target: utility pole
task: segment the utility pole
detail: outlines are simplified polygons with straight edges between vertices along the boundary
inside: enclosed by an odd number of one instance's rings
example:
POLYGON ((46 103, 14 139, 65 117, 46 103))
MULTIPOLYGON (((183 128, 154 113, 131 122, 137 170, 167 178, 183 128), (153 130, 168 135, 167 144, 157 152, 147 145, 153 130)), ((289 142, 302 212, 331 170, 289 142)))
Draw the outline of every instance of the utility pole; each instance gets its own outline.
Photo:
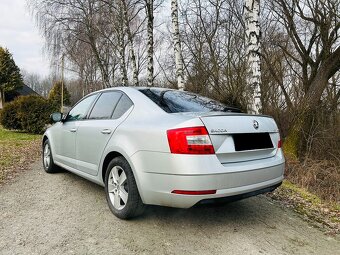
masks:
POLYGON ((61 64, 61 111, 59 112, 63 113, 63 108, 64 94, 63 96, 64 92, 64 54, 62 55, 61 64))

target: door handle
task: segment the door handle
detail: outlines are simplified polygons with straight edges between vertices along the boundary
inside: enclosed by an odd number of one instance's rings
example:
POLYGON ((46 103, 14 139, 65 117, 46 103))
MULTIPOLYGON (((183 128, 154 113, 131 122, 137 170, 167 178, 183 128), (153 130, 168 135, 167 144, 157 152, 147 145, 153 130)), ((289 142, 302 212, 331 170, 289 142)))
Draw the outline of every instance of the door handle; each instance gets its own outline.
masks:
POLYGON ((111 134, 112 131, 109 129, 104 129, 100 132, 103 134, 111 134))
POLYGON ((74 133, 75 132, 78 130, 75 128, 71 129, 69 131, 74 133))

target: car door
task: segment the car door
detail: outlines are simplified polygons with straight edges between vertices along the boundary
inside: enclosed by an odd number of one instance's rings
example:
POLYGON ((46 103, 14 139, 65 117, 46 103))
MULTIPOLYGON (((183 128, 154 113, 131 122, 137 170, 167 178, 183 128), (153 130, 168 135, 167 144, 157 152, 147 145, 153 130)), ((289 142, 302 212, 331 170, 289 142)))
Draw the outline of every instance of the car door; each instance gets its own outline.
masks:
POLYGON ((75 169, 77 168, 76 159, 76 137, 80 122, 84 120, 91 106, 95 100, 98 95, 97 94, 86 97, 82 100, 73 107, 66 117, 61 123, 58 129, 58 133, 55 139, 56 145, 57 143, 55 157, 56 162, 63 164, 67 166, 75 169))
POLYGON ((123 120, 121 116, 133 105, 130 99, 126 95, 119 91, 108 91, 102 93, 97 100, 89 114, 88 118, 80 123, 77 132, 76 147, 77 165, 77 169, 91 175, 97 175, 102 154, 108 142, 115 130, 123 120))

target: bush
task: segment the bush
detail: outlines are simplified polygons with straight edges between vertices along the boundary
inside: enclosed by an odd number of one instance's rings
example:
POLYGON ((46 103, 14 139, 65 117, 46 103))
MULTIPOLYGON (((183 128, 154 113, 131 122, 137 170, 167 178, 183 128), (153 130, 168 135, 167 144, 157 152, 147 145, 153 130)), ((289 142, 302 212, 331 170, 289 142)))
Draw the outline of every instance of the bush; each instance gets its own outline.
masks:
POLYGON ((22 96, 11 102, 6 104, 1 114, 0 121, 3 126, 8 129, 16 129, 25 131, 31 133, 39 134, 44 132, 45 127, 49 122, 49 117, 53 110, 51 106, 47 100, 39 96, 32 95, 28 96, 22 96))
POLYGON ((288 158, 286 168, 285 174, 287 179, 301 187, 306 189, 326 201, 340 203, 340 191, 339 187, 340 179, 340 173, 339 162, 328 160, 311 160, 309 159, 302 163, 296 160, 292 160, 288 158))
POLYGON ((22 128, 20 121, 17 114, 19 105, 17 101, 12 101, 12 102, 5 104, 4 107, 1 112, 0 117, 0 122, 4 128, 8 129, 21 130, 22 128))

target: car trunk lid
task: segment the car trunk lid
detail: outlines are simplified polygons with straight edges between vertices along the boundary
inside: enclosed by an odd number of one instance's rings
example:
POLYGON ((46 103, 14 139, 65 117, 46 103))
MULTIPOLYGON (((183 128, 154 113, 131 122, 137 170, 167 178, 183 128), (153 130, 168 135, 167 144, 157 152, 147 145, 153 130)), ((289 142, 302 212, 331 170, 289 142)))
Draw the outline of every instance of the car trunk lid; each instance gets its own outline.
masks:
POLYGON ((279 135, 277 126, 274 120, 269 116, 232 113, 207 113, 205 114, 201 114, 199 117, 206 127, 211 139, 217 157, 222 164, 227 163, 255 160, 272 157, 275 156, 279 139, 279 135))

